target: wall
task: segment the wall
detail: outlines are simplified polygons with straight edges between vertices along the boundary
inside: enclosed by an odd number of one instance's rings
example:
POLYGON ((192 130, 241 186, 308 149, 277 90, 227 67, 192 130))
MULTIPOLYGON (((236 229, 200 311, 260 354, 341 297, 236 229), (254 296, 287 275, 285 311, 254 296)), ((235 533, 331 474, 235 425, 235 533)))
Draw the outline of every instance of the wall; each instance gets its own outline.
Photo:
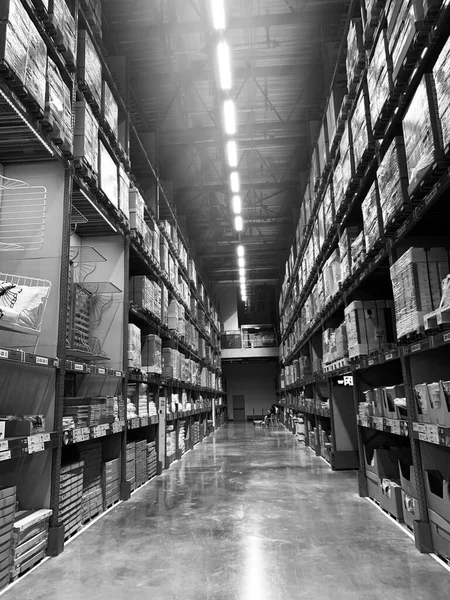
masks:
POLYGON ((264 362, 228 363, 226 362, 222 364, 228 400, 228 415, 229 419, 233 419, 233 395, 243 394, 245 397, 245 404, 246 416, 253 416, 253 408, 256 415, 261 415, 262 411, 265 412, 273 403, 277 401, 276 390, 276 378, 278 370, 278 360, 269 360, 264 362))
POLYGON ((238 320, 237 297, 237 288, 235 285, 231 286, 227 286, 217 286, 215 289, 215 294, 219 300, 219 304, 218 309, 219 309, 220 321, 225 331, 238 330, 239 328, 238 320))

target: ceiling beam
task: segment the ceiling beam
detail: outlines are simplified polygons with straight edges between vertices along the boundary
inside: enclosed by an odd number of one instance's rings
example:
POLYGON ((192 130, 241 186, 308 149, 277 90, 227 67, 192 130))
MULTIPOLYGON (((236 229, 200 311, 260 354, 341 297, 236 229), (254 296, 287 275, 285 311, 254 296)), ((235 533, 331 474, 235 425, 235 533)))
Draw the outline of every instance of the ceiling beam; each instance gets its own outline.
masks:
MULTIPOLYGON (((300 181, 294 180, 286 180, 281 183, 272 181, 250 182, 241 182, 241 191, 268 190, 296 189, 300 187, 300 181)), ((177 193, 181 194, 188 193, 215 192, 221 192, 227 195, 229 194, 229 189, 228 184, 225 185, 220 183, 210 182, 206 182, 201 186, 187 186, 177 189, 177 193)))

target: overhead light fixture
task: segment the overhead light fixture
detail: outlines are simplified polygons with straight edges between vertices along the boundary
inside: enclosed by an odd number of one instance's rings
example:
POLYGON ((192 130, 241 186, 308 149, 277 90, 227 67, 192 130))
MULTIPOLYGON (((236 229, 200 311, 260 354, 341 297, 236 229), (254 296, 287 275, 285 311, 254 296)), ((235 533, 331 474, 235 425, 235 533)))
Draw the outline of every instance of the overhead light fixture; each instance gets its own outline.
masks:
POLYGON ((213 21, 213 26, 216 31, 220 31, 225 29, 226 24, 225 19, 225 9, 223 0, 211 0, 211 4, 213 21))
POLYGON ((238 163, 237 154, 237 144, 235 140, 229 140, 227 143, 227 152, 229 167, 232 168, 237 168, 238 163))
POLYGON ((244 284, 245 286, 245 276, 240 276, 240 282, 242 286, 244 284))
POLYGON ((233 100, 228 99, 224 101, 223 107, 224 121, 225 133, 231 136, 236 134, 236 123, 235 104, 233 100))
POLYGON ((235 230, 239 232, 243 230, 243 221, 242 216, 239 215, 235 217, 235 230))
POLYGON ((219 74, 219 82, 220 88, 224 91, 230 91, 232 86, 231 79, 231 66, 230 49, 228 43, 223 40, 219 42, 217 47, 217 51, 219 74))
POLYGON ((238 195, 234 195, 233 198, 232 203, 233 201, 233 211, 235 215, 239 215, 241 212, 242 208, 241 197, 238 195))
POLYGON ((233 194, 239 194, 240 188, 240 186, 239 175, 237 171, 233 171, 230 175, 230 184, 231 190, 233 194))
POLYGON ((245 268, 239 268, 239 275, 241 276, 245 276, 245 268))
POLYGON ((238 267, 240 268, 244 268, 245 266, 245 258, 243 257, 239 257, 238 260, 238 267))
POLYGON ((245 251, 244 246, 242 245, 238 245, 237 249, 237 253, 238 257, 244 257, 245 251))

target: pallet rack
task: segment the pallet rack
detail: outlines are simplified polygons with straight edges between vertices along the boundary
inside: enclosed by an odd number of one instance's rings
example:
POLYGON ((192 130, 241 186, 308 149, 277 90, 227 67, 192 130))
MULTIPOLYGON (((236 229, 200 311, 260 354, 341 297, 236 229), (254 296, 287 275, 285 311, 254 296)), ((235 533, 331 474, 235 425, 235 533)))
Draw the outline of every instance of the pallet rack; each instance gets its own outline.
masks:
MULTIPOLYGON (((443 416, 445 401, 433 403, 429 395, 421 400, 420 391, 437 389, 437 382, 446 378, 445 364, 448 359, 450 336, 445 330, 445 319, 436 317, 428 319, 428 332, 421 326, 398 339, 379 341, 376 348, 353 353, 338 352, 333 360, 326 356, 329 331, 342 333, 341 325, 353 302, 385 301, 384 309, 393 311, 392 265, 412 247, 448 247, 450 241, 444 223, 448 213, 446 194, 450 185, 449 154, 439 134, 440 117, 435 96, 431 93, 430 135, 433 139, 433 156, 418 177, 410 177, 402 206, 389 222, 377 198, 376 211, 379 229, 372 247, 350 267, 348 276, 311 311, 308 306, 346 228, 356 226, 356 231, 366 231, 361 206, 369 193, 378 194, 372 187, 383 160, 395 138, 402 135, 405 116, 421 84, 431 91, 433 68, 448 39, 450 10, 448 1, 403 2, 353 1, 350 9, 348 27, 359 27, 364 58, 348 77, 346 90, 338 78, 339 65, 332 88, 332 96, 344 98, 335 126, 336 136, 328 141, 331 170, 325 167, 317 178, 309 181, 310 197, 305 195, 302 217, 287 266, 280 302, 282 343, 280 352, 282 372, 278 394, 286 425, 294 432, 293 415, 302 414, 304 418, 305 443, 330 462, 332 469, 357 469, 360 497, 370 496, 389 513, 414 531, 416 545, 420 552, 435 552, 450 561, 450 502, 448 494, 449 425, 443 416), (311 237, 327 194, 332 194, 333 176, 339 175, 341 155, 353 146, 342 148, 342 133, 351 121, 357 99, 363 94, 370 106, 367 84, 377 42, 385 48, 389 91, 374 122, 367 114, 366 122, 369 132, 358 170, 354 163, 335 206, 328 229, 310 258, 311 237), (407 6, 412 16, 406 18, 403 42, 396 47, 393 37, 396 16, 407 6), (390 400, 391 390, 396 390, 403 402, 390 400), (436 417, 437 406, 443 411, 436 417)), ((347 42, 344 37, 341 63, 347 42)))
POLYGON ((69 42, 44 4, 38 0, 14 0, 25 10, 70 94, 72 132, 63 132, 5 61, 0 62, 0 105, 7 130, 0 132, 1 177, 20 180, 46 190, 44 222, 39 221, 42 244, 0 249, 0 272, 35 277, 52 283, 36 344, 33 336, 17 333, 17 328, 0 328, 0 415, 42 415, 44 423, 10 437, 7 431, 0 436, 0 484, 14 487, 21 509, 51 508, 47 554, 54 556, 63 551, 66 540, 110 505, 129 498, 134 486, 127 479, 127 444, 147 444, 151 463, 158 457, 157 474, 225 421, 224 394, 221 387, 220 341, 218 315, 197 272, 189 273, 178 252, 182 245, 190 261, 195 259, 177 221, 168 193, 130 118, 126 65, 122 57, 106 57, 101 37, 101 21, 89 0, 54 1, 51 6, 68 10, 66 26, 73 24, 75 37, 69 42), (139 190, 139 180, 133 176, 132 152, 138 154, 148 167, 148 176, 160 202, 145 198, 145 222, 160 227, 170 255, 201 314, 190 306, 130 226, 126 206, 112 201, 107 185, 84 158, 77 157, 73 144, 76 103, 86 103, 98 122, 99 141, 116 167, 139 190), (153 334, 194 362, 206 373, 206 380, 181 381, 155 374, 148 374, 128 363, 128 326, 129 322, 153 334), (203 342, 206 351, 200 353, 191 342, 166 326, 161 317, 130 303, 129 277, 143 275, 166 286, 169 296, 183 305, 185 316, 203 342), (77 32, 88 38, 99 60, 103 81, 118 107, 118 129, 113 131, 94 90, 77 63, 77 32), (96 397, 115 399, 114 410, 93 423, 64 421, 64 406, 70 397, 81 401, 83 418, 96 413, 96 397), (157 415, 140 414, 128 419, 126 397, 137 393, 140 385, 145 383, 157 407, 157 415), (88 291, 96 317, 90 325, 83 318, 85 306, 81 299, 77 307, 77 336, 67 335, 74 322, 69 321, 67 307, 74 306, 75 282, 88 291), (166 430, 171 425, 178 432, 175 456, 166 461, 166 430), (81 514, 82 458, 93 482, 81 514), (186 394, 189 410, 182 410, 181 402, 174 413, 168 399, 172 393, 186 394), (176 232, 181 244, 177 247, 160 222, 162 213, 176 232), (100 503, 100 485, 109 485, 110 495, 100 503), (90 334, 96 345, 84 344, 90 334), (99 459, 106 472, 98 471, 99 459))

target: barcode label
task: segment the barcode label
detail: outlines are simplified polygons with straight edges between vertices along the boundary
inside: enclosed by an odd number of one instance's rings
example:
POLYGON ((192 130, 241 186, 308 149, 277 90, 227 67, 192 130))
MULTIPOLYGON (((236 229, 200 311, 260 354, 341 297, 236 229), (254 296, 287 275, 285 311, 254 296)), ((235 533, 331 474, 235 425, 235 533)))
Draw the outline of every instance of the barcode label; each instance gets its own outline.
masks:
POLYGON ((120 371, 116 371, 115 374, 116 377, 122 377, 122 372, 120 371))
POLYGON ((1 349, 0 350, 0 358, 8 359, 9 357, 9 351, 1 349))
POLYGON ((35 443, 33 444, 29 444, 28 447, 28 453, 30 454, 40 452, 44 450, 45 448, 44 443, 35 443))
POLYGON ((4 452, 0 452, 0 461, 4 461, 10 459, 11 457, 11 452, 9 451, 2 451, 4 452))
POLYGON ((1 452, 5 451, 9 449, 9 442, 5 440, 1 441, 0 442, 0 452, 1 452))
POLYGON ((36 364, 44 365, 48 365, 49 363, 49 362, 48 358, 36 356, 36 364))

